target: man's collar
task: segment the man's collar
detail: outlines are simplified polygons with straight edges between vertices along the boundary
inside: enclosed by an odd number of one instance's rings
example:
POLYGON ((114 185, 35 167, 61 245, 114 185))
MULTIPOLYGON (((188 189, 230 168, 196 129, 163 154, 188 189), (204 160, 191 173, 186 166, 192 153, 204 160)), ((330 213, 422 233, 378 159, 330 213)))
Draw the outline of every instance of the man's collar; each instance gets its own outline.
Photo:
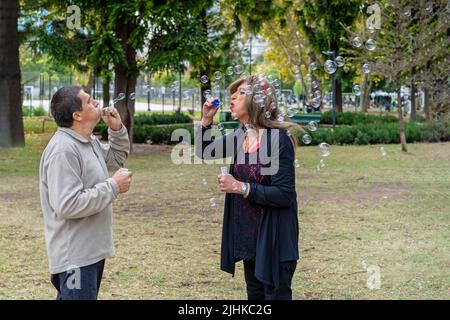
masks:
POLYGON ((90 140, 87 139, 80 134, 73 130, 74 129, 62 127, 58 127, 58 131, 64 132, 65 133, 69 135, 73 138, 81 142, 82 143, 90 143, 90 140))

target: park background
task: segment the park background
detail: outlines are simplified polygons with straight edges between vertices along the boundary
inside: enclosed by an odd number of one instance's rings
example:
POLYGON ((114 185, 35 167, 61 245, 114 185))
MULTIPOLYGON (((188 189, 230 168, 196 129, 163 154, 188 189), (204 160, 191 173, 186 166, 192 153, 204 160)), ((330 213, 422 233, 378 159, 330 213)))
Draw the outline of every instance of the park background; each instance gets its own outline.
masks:
MULTIPOLYGON (((53 299, 56 295, 50 283, 39 199, 38 159, 57 127, 47 109, 52 95, 63 85, 78 84, 107 107, 123 92, 126 98, 115 102, 135 144, 126 166, 135 173, 131 190, 114 203, 114 234, 117 256, 107 260, 99 299, 246 299, 242 267, 239 263, 235 279, 219 270, 219 260, 223 199, 215 183, 220 164, 175 164, 171 160, 176 142, 171 140, 173 130, 182 128, 193 132, 194 124, 200 120, 200 105, 210 93, 222 101, 215 128, 219 132, 236 124, 229 115, 227 87, 234 80, 249 74, 261 75, 272 82, 285 120, 298 122, 305 131, 295 133, 299 141, 295 160, 299 209, 301 255, 293 283, 294 299, 448 299, 450 291, 450 206, 449 11, 447 1, 337 1, 270 0, 188 1, 118 1, 0 0, 0 223, 0 299, 53 299), (329 155, 316 146, 327 142, 329 155)), ((100 123, 94 132, 101 138, 106 139, 105 125, 100 123)))

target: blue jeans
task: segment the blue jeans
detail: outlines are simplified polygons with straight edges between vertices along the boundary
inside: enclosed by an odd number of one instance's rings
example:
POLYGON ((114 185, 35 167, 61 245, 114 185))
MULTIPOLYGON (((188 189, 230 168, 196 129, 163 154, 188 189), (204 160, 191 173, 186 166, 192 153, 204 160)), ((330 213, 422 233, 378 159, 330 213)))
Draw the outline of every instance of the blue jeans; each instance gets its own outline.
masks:
POLYGON ((51 281, 58 292, 56 300, 97 300, 97 298, 103 273, 105 259, 104 259, 94 264, 73 269, 57 274, 51 274, 51 281))

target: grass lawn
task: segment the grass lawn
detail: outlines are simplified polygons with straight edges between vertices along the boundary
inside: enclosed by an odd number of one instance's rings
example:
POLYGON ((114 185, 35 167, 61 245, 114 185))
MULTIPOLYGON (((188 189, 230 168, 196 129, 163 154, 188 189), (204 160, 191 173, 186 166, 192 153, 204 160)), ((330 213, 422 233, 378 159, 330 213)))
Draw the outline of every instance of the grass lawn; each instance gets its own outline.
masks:
MULTIPOLYGON (((320 158, 317 147, 301 147, 296 150, 300 166, 296 169, 299 210, 301 255, 293 283, 294 299, 450 299, 450 143, 431 144, 409 144, 409 154, 401 153, 399 145, 385 145, 386 157, 381 157, 378 146, 331 146, 331 156, 325 158, 326 167, 316 170, 320 158), (381 288, 368 289, 367 281, 371 275, 363 268, 363 264, 380 267, 381 288)), ((99 299, 246 299, 242 263, 238 264, 235 278, 219 270, 219 256, 224 195, 218 191, 216 180, 220 165, 174 165, 170 160, 170 148, 165 146, 137 146, 126 166, 135 172, 131 191, 114 202, 114 233, 117 255, 107 261, 99 299), (217 206, 211 207, 209 198, 216 198, 217 206)), ((55 299, 55 291, 50 282, 39 199, 38 170, 40 154, 52 134, 48 132, 43 134, 28 134, 26 148, 0 151, 0 299, 55 299)))

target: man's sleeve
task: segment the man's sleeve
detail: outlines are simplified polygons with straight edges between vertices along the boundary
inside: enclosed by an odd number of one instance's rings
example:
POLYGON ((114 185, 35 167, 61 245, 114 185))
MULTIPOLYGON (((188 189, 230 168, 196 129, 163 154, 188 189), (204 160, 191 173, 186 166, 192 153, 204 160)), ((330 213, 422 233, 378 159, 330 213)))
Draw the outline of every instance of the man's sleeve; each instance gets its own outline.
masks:
POLYGON ((47 173, 47 177, 49 197, 49 203, 58 217, 62 219, 73 219, 82 218, 97 214, 107 207, 119 195, 119 188, 114 179, 109 178, 102 182, 95 185, 91 188, 85 189, 81 178, 82 171, 80 161, 76 155, 69 152, 59 152, 50 158, 47 173))
POLYGON ((112 168, 122 167, 127 159, 130 152, 130 143, 126 127, 123 124, 121 129, 117 131, 114 131, 108 128, 108 137, 109 143, 104 144, 98 141, 103 156, 108 167, 114 167, 112 168))

